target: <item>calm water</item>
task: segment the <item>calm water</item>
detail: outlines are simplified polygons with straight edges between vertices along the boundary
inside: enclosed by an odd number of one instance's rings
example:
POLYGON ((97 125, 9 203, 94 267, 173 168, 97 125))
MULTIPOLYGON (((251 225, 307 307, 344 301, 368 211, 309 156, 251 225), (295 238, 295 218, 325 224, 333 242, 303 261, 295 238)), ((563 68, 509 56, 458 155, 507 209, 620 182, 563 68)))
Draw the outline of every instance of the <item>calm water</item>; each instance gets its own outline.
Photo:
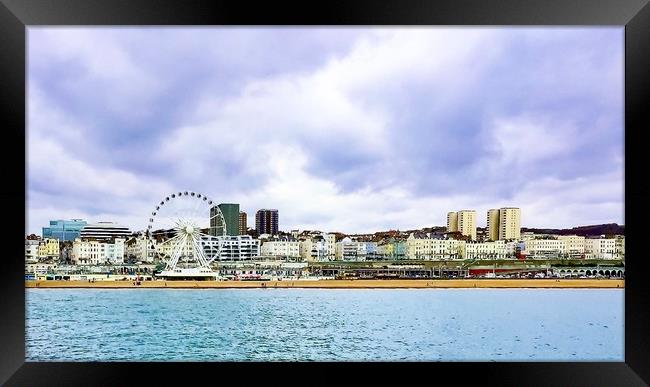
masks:
POLYGON ((287 289, 26 289, 27 315, 27 361, 158 361, 177 360, 200 361, 249 360, 358 360, 523 361, 624 361, 624 290, 598 289, 287 289))

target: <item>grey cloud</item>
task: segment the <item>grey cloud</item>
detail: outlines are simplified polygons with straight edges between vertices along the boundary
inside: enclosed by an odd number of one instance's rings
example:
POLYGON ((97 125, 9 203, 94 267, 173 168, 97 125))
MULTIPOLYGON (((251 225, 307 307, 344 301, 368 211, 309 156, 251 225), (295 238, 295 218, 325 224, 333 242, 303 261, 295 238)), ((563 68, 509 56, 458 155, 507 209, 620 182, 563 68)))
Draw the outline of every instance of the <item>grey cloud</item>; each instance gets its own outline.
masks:
MULTIPOLYGON (((242 89, 252 82, 284 76, 309 78, 335 58, 344 59, 361 36, 368 36, 367 29, 226 29, 213 30, 197 29, 121 29, 96 32, 98 53, 104 44, 116 47, 135 68, 132 74, 145 74, 142 85, 152 84, 151 90, 132 90, 126 81, 92 73, 82 60, 89 52, 56 55, 39 45, 40 41, 53 42, 58 36, 30 32, 29 82, 44 93, 45 102, 75 120, 83 136, 74 143, 57 136, 58 127, 38 128, 34 136, 47 136, 68 145, 73 159, 131 172, 145 183, 158 179, 175 186, 204 188, 213 196, 235 199, 266 187, 275 177, 266 172, 268 157, 258 146, 271 140, 302 150, 308 159, 304 170, 313 177, 333 182, 341 195, 364 191, 379 192, 399 186, 415 198, 472 194, 486 201, 513 200, 532 181, 548 178, 570 181, 582 176, 588 182, 623 167, 615 161, 622 152, 622 29, 501 29, 478 51, 469 54, 459 68, 428 70, 413 62, 414 72, 388 74, 383 79, 351 89, 347 97, 368 116, 378 111, 387 120, 381 140, 387 147, 368 146, 376 139, 359 136, 360 129, 354 126, 329 128, 337 134, 315 133, 292 121, 291 126, 262 122, 254 128, 219 128, 238 131, 240 135, 224 136, 223 142, 202 142, 200 137, 191 143, 198 145, 172 157, 161 151, 164 144, 175 141, 179 127, 206 124, 195 112, 203 100, 214 99, 227 103, 242 97, 242 89), (529 160, 530 149, 516 149, 523 157, 507 160, 514 151, 501 146, 496 126, 499 122, 535 123, 552 138, 560 138, 565 130, 567 146, 529 160), (281 133, 262 131, 283 128, 281 133)), ((31 189, 44 195, 42 200, 64 200, 67 206, 83 206, 87 211, 100 213, 110 207, 114 198, 98 199, 96 191, 76 192, 49 180, 36 167, 29 176, 31 189)), ((316 212, 289 218, 308 223, 307 219, 330 219, 316 212)), ((549 147, 543 140, 530 146, 549 147)), ((383 38, 374 35, 372 42, 381 42, 383 38)), ((297 112, 286 111, 290 118, 297 112)))

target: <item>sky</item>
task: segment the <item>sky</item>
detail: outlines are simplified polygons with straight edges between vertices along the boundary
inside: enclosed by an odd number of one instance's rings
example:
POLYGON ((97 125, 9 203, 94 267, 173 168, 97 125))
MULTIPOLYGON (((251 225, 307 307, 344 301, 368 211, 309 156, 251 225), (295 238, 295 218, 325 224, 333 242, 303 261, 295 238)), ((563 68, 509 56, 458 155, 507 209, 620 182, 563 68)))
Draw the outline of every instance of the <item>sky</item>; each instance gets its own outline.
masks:
POLYGON ((49 220, 81 218, 89 222, 114 221, 138 230, 145 228, 155 206, 170 193, 186 190, 204 194, 216 203, 238 203, 248 214, 248 227, 254 227, 254 212, 262 207, 279 209, 280 230, 302 229, 356 233, 446 225, 446 212, 464 209, 476 209, 478 227, 485 227, 487 209, 508 206, 521 207, 522 227, 566 227, 605 223, 623 223, 624 193, 623 27, 576 28, 396 28, 234 28, 133 28, 29 27, 28 31, 27 232, 39 234, 49 220))

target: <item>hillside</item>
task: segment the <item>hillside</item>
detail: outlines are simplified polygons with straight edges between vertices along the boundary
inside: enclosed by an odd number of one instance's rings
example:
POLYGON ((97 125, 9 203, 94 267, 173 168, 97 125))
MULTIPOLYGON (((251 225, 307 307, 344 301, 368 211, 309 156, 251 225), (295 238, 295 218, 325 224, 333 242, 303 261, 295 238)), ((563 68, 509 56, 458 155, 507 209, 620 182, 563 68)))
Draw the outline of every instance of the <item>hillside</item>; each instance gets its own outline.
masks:
POLYGON ((574 227, 570 229, 552 229, 530 228, 521 228, 521 232, 531 232, 545 234, 572 235, 587 236, 595 236, 613 234, 624 235, 624 225, 619 225, 615 223, 606 224, 582 226, 574 227))

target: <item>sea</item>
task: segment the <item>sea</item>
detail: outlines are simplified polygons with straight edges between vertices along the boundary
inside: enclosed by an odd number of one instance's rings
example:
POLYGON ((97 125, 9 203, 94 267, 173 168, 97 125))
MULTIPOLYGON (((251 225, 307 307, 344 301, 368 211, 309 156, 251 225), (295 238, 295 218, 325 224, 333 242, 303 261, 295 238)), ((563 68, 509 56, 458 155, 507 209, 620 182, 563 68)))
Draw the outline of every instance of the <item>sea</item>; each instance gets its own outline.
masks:
POLYGON ((26 361, 373 361, 624 361, 624 289, 226 289, 26 289, 26 361))

